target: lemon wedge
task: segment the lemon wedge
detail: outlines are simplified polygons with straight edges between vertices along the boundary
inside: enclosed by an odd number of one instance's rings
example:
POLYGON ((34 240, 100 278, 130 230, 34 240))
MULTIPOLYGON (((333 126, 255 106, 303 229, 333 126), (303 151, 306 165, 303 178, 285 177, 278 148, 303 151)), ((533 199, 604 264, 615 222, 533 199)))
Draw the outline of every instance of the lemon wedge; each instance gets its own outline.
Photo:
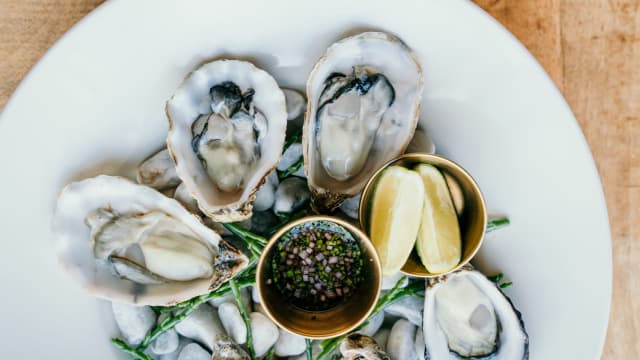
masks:
POLYGON ((442 273, 452 269, 461 261, 461 238, 457 215, 445 178, 439 170, 429 164, 420 164, 415 169, 422 179, 425 191, 423 216, 417 238, 416 247, 420 260, 430 273, 442 273))
POLYGON ((392 166, 382 172, 377 182, 371 205, 370 222, 370 235, 381 261, 383 276, 393 276, 400 270, 410 255, 415 244, 422 217, 422 209, 426 198, 422 178, 415 172, 399 166, 392 166))

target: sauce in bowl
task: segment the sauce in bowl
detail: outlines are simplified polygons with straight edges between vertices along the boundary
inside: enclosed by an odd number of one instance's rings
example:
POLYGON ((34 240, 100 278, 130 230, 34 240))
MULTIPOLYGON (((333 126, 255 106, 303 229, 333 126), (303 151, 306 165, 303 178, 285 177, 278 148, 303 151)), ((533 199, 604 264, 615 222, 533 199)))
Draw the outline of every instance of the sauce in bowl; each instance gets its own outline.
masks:
POLYGON ((294 305, 303 309, 313 311, 320 311, 329 309, 341 303, 353 295, 362 281, 363 257, 358 243, 351 233, 341 226, 337 224, 325 221, 312 221, 297 225, 291 229, 279 239, 271 261, 272 277, 267 280, 267 285, 276 287, 282 295, 294 305))

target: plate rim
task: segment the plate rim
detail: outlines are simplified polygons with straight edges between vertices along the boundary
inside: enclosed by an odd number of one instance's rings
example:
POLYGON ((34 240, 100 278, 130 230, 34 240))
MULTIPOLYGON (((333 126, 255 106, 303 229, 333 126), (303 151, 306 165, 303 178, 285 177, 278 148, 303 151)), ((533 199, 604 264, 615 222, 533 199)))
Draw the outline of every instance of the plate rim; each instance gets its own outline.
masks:
MULTIPOLYGON (((542 80, 549 91, 554 91, 553 98, 559 98, 563 107, 571 117, 571 124, 573 132, 577 134, 581 145, 581 151, 590 169, 590 177, 599 192, 593 195, 598 201, 597 207, 602 223, 606 229, 606 246, 607 251, 605 269, 608 280, 606 285, 607 295, 606 307, 593 310, 600 312, 600 316, 604 319, 603 328, 598 330, 600 334, 599 355, 602 355, 607 338, 611 318, 610 314, 612 301, 613 271, 612 244, 612 235, 606 198, 601 177, 591 150, 581 127, 573 111, 560 90, 532 53, 510 31, 473 1, 457 0, 458 5, 465 6, 473 11, 477 17, 482 18, 492 27, 503 35, 508 42, 523 53, 529 66, 536 71, 536 76, 542 80)), ((93 21, 97 16, 105 17, 109 16, 109 11, 114 11, 120 7, 126 7, 128 2, 124 0, 107 0, 93 9, 73 25, 61 36, 54 43, 28 71, 10 95, 5 105, 0 112, 0 132, 14 110, 15 99, 28 95, 23 93, 28 84, 46 67, 49 58, 59 50, 63 44, 71 40, 75 33, 83 31, 84 27, 93 21)))

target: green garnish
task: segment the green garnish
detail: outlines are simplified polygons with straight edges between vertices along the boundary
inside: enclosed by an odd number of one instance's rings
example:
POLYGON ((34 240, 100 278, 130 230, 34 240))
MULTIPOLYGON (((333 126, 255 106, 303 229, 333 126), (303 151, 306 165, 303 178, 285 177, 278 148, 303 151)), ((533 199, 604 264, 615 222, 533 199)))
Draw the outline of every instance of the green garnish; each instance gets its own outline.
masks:
POLYGON ((305 351, 307 360, 312 360, 312 343, 310 339, 306 338, 305 339, 306 349, 305 351))
POLYGON ((240 288, 234 279, 230 279, 229 282, 232 292, 236 301, 237 305, 246 327, 246 345, 252 360, 256 358, 255 350, 253 344, 253 340, 250 315, 249 314, 242 299, 240 288))
POLYGON ((304 160, 303 156, 300 156, 295 162, 286 169, 282 171, 277 170, 279 180, 282 180, 290 176, 298 171, 304 164, 304 160))
POLYGON ((487 276, 487 278, 491 281, 495 283, 498 283, 504 276, 504 274, 502 273, 498 273, 498 274, 491 276, 487 276))
POLYGON ((282 153, 284 154, 289 147, 295 143, 301 142, 300 141, 302 137, 302 128, 294 133, 288 138, 286 140, 285 144, 284 144, 282 153))
POLYGON ((504 275, 503 273, 498 273, 498 274, 491 276, 487 276, 488 279, 496 284, 499 288, 504 289, 514 284, 511 282, 507 282, 501 283, 499 282, 503 279, 504 275))
POLYGON ((143 352, 131 347, 122 340, 117 338, 113 338, 111 341, 114 345, 121 349, 124 352, 130 355, 135 359, 140 360, 152 360, 152 358, 148 355, 143 352))
POLYGON ((274 358, 275 352, 275 347, 271 347, 267 353, 263 356, 262 360, 272 360, 274 358))
POLYGON ((498 217, 490 219, 489 219, 487 223, 486 232, 487 233, 494 231, 507 226, 510 224, 510 220, 506 217, 498 217))
POLYGON ((295 305, 308 310, 324 310, 334 306, 351 296, 355 289, 364 278, 362 274, 363 262, 359 245, 353 236, 343 228, 335 224, 320 221, 311 223, 306 223, 296 227, 291 230, 281 238, 277 246, 281 251, 275 253, 271 260, 272 281, 279 291, 295 305))

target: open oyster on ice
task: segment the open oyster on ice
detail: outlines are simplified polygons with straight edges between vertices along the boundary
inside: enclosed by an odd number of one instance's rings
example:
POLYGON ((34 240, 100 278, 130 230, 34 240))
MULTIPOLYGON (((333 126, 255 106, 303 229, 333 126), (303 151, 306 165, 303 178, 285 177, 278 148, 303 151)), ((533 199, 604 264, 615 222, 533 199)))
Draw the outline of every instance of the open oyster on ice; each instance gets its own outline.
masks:
POLYGON ((103 175, 70 184, 64 188, 58 200, 53 222, 54 242, 59 259, 63 266, 93 295, 115 301, 143 305, 169 305, 208 292, 216 288, 248 265, 247 257, 227 243, 214 231, 203 225, 198 217, 188 211, 176 201, 151 188, 136 184, 124 178, 103 175))
POLYGON ((170 126, 167 142, 168 148, 176 164, 176 171, 204 214, 219 222, 239 221, 249 218, 252 212, 251 202, 255 199, 255 193, 264 184, 266 176, 279 162, 284 142, 287 120, 287 115, 284 95, 274 79, 267 73, 248 62, 236 60, 218 60, 206 64, 189 74, 166 104, 166 110, 170 126))
POLYGON ((428 359, 478 359, 519 360, 528 359, 528 337, 520 314, 496 285, 479 272, 468 266, 459 271, 433 279, 429 279, 425 294, 424 318, 423 331, 428 359))
POLYGON ((306 174, 313 197, 313 205, 320 210, 333 210, 345 199, 356 195, 361 191, 370 175, 386 162, 403 153, 411 139, 417 124, 423 87, 422 69, 412 51, 399 39, 389 34, 378 32, 366 32, 339 41, 328 48, 325 54, 316 64, 307 82, 308 105, 303 130, 303 148, 306 174))

